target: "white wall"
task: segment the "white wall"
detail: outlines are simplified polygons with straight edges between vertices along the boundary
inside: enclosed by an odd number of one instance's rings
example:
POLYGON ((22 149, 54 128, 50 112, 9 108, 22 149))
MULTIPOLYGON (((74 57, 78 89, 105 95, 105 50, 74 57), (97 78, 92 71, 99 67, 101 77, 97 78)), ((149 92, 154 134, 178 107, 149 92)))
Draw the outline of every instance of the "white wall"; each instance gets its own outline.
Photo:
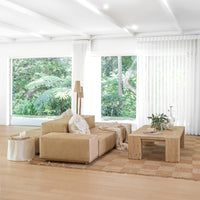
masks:
MULTIPOLYGON (((79 41, 74 41, 73 44, 73 50, 72 67, 73 65, 72 72, 72 91, 73 91, 75 82, 76 80, 80 81, 80 83, 84 90, 85 87, 84 84, 85 83, 84 74, 86 63, 86 58, 89 50, 89 46, 90 42, 86 40, 81 40, 79 41)), ((76 93, 73 92, 72 98, 72 109, 73 113, 76 113, 76 93)), ((82 111, 84 108, 84 104, 82 104, 82 111)))
POLYGON ((97 57, 93 56, 94 57, 88 57, 85 68, 84 75, 84 81, 85 79, 84 88, 84 93, 83 104, 84 102, 83 114, 91 115, 95 115, 95 119, 96 121, 100 121, 101 119, 101 57, 97 57))
POLYGON ((122 55, 120 56, 136 55, 137 51, 136 43, 136 39, 133 37, 129 37, 131 38, 121 38, 105 39, 101 39, 93 40, 91 44, 91 50, 93 55, 110 56, 115 56, 122 55))
POLYGON ((9 92, 9 60, 6 55, 1 55, 0 58, 0 125, 7 125, 9 122, 9 109, 10 105, 9 92))
MULTIPOLYGON (((86 41, 75 41, 73 44, 73 59, 72 80, 72 88, 74 88, 74 86, 75 80, 79 80, 84 91, 84 97, 82 100, 82 114, 89 115, 95 115, 95 119, 98 121, 102 120, 101 119, 101 60, 99 56, 98 57, 94 56, 91 56, 90 47, 90 41, 84 40, 86 41)), ((72 110, 75 114, 76 97, 76 94, 74 93, 73 92, 72 105, 72 110)))
POLYGON ((22 43, 4 44, 0 44, 0 125, 8 125, 9 123, 10 106, 9 97, 10 86, 9 71, 10 66, 9 65, 9 59, 12 58, 25 57, 23 58, 34 57, 56 57, 71 56, 72 54, 72 42, 70 41, 57 41, 55 42, 51 41, 53 42, 33 43, 22 43))

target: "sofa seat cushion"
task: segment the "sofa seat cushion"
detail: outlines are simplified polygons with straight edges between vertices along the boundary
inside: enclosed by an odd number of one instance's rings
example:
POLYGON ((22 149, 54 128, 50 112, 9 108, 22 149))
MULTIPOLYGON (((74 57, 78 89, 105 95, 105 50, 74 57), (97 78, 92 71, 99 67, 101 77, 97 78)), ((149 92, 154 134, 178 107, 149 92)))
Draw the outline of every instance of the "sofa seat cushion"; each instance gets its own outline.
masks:
POLYGON ((71 117, 67 117, 69 118, 63 118, 57 119, 50 121, 42 123, 42 135, 49 134, 47 133, 54 132, 64 132, 64 133, 68 132, 68 123, 71 117))
POLYGON ((69 162, 84 163, 89 163, 91 162, 98 157, 98 137, 95 135, 85 135, 77 134, 63 133, 59 133, 53 132, 55 133, 50 133, 42 136, 41 138, 40 145, 40 157, 48 160, 63 161, 69 162))
POLYGON ((91 134, 93 135, 97 135, 98 137, 98 155, 101 156, 115 147, 116 143, 116 132, 114 131, 102 130, 97 127, 90 129, 91 134))

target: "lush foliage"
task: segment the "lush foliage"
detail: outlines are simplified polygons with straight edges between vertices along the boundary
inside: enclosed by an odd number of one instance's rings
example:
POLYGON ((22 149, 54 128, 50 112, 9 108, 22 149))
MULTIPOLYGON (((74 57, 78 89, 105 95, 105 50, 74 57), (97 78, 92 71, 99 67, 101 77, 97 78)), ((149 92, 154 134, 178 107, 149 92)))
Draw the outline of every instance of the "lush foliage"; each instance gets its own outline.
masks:
MULTIPOLYGON (((13 115, 22 116, 53 116, 60 115, 61 112, 71 107, 71 81, 72 75, 71 58, 32 58, 28 59, 12 59, 13 69, 13 100, 12 98, 13 106, 13 115)), ((121 75, 121 87, 119 84, 118 56, 110 56, 108 57, 102 57, 102 108, 101 106, 102 113, 102 117, 125 118, 136 118, 136 95, 128 89, 126 87, 123 81, 126 76, 126 73, 130 68, 136 58, 135 56, 122 56, 121 75), (119 86, 121 89, 122 93, 119 92, 119 86)), ((128 81, 133 88, 136 88, 136 66, 130 69, 132 70, 131 76, 128 81)))
MULTIPOLYGON (((119 92, 119 87, 118 82, 119 84, 118 78, 119 74, 118 69, 118 57, 116 56, 110 56, 106 57, 102 57, 102 74, 101 95, 102 99, 101 100, 102 104, 101 105, 101 109, 102 117, 109 116, 118 117, 123 117, 136 118, 136 95, 125 87, 122 81, 122 94, 120 97, 119 92)), ((122 56, 122 80, 126 77, 124 76, 131 66, 133 62, 136 58, 136 56, 122 56)), ((136 88, 136 66, 134 66, 132 70, 132 74, 129 80, 129 82, 133 88, 136 88)))
POLYGON ((28 59, 12 59, 13 69, 13 93, 12 97, 13 107, 12 107, 14 115, 32 115, 36 116, 51 115, 58 115, 64 110, 71 107, 71 58, 32 58, 28 59))
POLYGON ((165 125, 169 122, 167 115, 166 116, 163 112, 162 114, 155 114, 157 115, 152 114, 152 116, 150 116, 147 118, 152 120, 151 125, 152 128, 158 128, 159 130, 163 129, 163 130, 165 129, 165 125))

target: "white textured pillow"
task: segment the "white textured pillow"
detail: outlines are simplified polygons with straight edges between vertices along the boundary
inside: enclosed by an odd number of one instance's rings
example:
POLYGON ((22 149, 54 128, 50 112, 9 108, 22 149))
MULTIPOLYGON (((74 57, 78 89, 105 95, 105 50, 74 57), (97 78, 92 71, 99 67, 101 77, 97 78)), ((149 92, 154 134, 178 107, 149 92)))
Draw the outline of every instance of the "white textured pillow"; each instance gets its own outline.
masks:
POLYGON ((86 134, 90 134, 90 132, 89 127, 87 123, 80 115, 74 114, 69 121, 68 125, 69 129, 70 134, 71 133, 86 134))
POLYGON ((68 109, 68 110, 62 113, 59 118, 68 118, 73 116, 73 114, 71 110, 72 109, 68 109))

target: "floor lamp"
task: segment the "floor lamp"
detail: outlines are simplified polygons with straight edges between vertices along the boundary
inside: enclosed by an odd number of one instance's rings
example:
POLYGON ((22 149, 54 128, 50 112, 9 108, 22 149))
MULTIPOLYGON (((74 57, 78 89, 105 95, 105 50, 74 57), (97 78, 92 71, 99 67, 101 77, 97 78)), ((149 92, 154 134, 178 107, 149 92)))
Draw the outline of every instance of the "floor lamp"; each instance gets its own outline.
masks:
POLYGON ((79 102, 79 115, 81 115, 81 98, 85 97, 84 96, 83 91, 83 87, 81 87, 81 89, 79 93, 79 99, 80 97, 79 102))
POLYGON ((80 81, 75 81, 74 92, 76 92, 77 93, 76 98, 76 114, 78 114, 78 95, 80 92, 80 88, 81 90, 80 85, 80 81))

